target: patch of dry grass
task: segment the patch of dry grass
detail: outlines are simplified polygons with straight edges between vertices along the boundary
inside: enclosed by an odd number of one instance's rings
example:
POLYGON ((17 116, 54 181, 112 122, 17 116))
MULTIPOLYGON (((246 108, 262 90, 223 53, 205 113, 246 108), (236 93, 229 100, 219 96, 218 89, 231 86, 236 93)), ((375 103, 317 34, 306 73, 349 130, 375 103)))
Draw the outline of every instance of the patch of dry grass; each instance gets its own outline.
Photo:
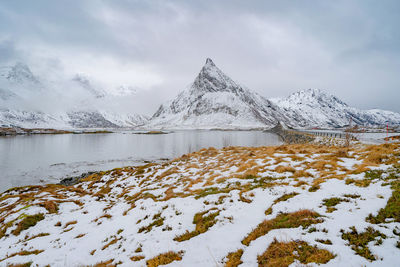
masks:
POLYGON ((308 177, 312 177, 314 176, 310 173, 306 171, 302 170, 296 170, 294 174, 293 173, 293 178, 308 177))
POLYGON ((316 178, 318 179, 314 179, 312 184, 308 191, 310 192, 314 192, 320 189, 320 184, 326 181, 325 180, 324 178, 316 178))
POLYGON ((295 173, 296 171, 296 169, 291 166, 278 165, 274 170, 279 173, 283 173, 288 172, 295 173))
POLYGON ((156 267, 162 265, 166 265, 171 263, 175 261, 182 261, 183 251, 178 252, 170 251, 169 252, 163 253, 153 258, 146 261, 146 263, 147 267, 156 267))
POLYGON ((310 246, 306 241, 300 241, 280 242, 275 239, 264 253, 258 256, 257 258, 259 266, 274 267, 285 267, 290 265, 296 260, 303 264, 315 263, 320 264, 324 264, 328 262, 336 256, 329 251, 324 249, 320 249, 315 246, 310 246))
POLYGON ((43 207, 50 213, 57 213, 58 211, 58 206, 56 202, 49 200, 45 200, 45 201, 39 204, 39 206, 43 207))
POLYGON ((364 179, 357 179, 349 178, 345 180, 346 185, 353 184, 360 187, 368 187, 370 185, 371 181, 372 180, 364 179))
POLYGON ((227 260, 224 266, 227 267, 236 267, 240 265, 240 264, 244 262, 240 260, 243 254, 243 249, 238 249, 237 251, 233 252, 230 253, 226 256, 227 260))
POLYGON ((115 238, 111 240, 106 244, 102 247, 102 250, 104 250, 110 246, 116 243, 118 240, 119 239, 115 238))
POLYGON ((145 258, 145 256, 141 255, 136 255, 138 256, 133 256, 129 258, 133 261, 139 261, 145 258))
POLYGON ((288 193, 284 194, 280 197, 274 200, 273 204, 274 204, 285 201, 296 196, 297 195, 299 195, 299 193, 295 192, 290 192, 292 193, 288 193))
POLYGON ((114 267, 117 265, 113 264, 114 259, 111 259, 107 261, 103 261, 94 265, 91 266, 93 267, 114 267))
POLYGON ((215 208, 209 210, 197 213, 194 215, 193 222, 196 226, 194 231, 187 231, 183 234, 175 237, 174 240, 180 242, 188 240, 200 234, 204 233, 217 222, 216 217, 219 215, 220 211, 218 210, 214 212, 210 212, 215 209, 215 208))
POLYGON ((161 217, 161 212, 156 214, 152 217, 153 220, 149 225, 139 228, 138 233, 142 233, 143 232, 147 233, 151 231, 153 228, 154 227, 159 227, 163 225, 164 223, 164 217, 161 217))
POLYGON ((45 250, 35 250, 29 251, 25 250, 21 250, 21 251, 13 253, 2 259, 0 259, 0 262, 15 256, 19 256, 36 255, 41 253, 45 250))
POLYGON ((80 234, 76 236, 75 235, 75 239, 81 238, 87 234, 80 234))
POLYGON ((251 203, 252 201, 252 200, 245 197, 242 195, 247 191, 245 190, 241 190, 239 193, 239 200, 246 203, 251 203))
POLYGON ((64 229, 71 225, 77 224, 77 222, 75 219, 74 221, 70 221, 65 224, 64 229))
POLYGON ((308 185, 309 184, 305 181, 299 181, 293 186, 298 187, 300 187, 304 185, 308 185))
POLYGON ((31 236, 32 237, 25 236, 25 240, 23 241, 27 241, 40 237, 42 237, 50 235, 50 233, 39 233, 39 234, 31 236))
POLYGON ((269 220, 265 220, 262 222, 254 229, 242 240, 242 244, 249 246, 250 242, 260 237, 266 235, 270 231, 274 229, 289 228, 296 228, 300 226, 305 228, 313 224, 320 223, 323 221, 318 213, 310 210, 301 210, 291 213, 283 213, 279 214, 274 218, 269 220))
POLYGON ((7 267, 30 267, 32 264, 32 262, 26 262, 28 263, 14 264, 7 264, 7 267))

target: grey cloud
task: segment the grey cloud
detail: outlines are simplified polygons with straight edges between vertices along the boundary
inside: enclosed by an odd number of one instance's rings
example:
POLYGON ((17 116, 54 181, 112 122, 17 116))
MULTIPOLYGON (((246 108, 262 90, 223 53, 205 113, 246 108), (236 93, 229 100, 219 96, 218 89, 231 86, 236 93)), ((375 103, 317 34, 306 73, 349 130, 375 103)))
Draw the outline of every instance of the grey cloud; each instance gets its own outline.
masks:
POLYGON ((15 60, 18 56, 18 52, 15 47, 15 44, 10 40, 5 40, 1 41, 0 39, 0 64, 6 64, 11 60, 15 60))
MULTIPOLYGON (((0 55, 5 54, 10 59, 24 56, 28 62, 37 65, 44 64, 50 68, 52 63, 65 72, 80 72, 70 67, 88 69, 102 63, 95 58, 107 57, 113 59, 113 64, 123 67, 145 66, 146 70, 162 78, 163 83, 141 88, 140 98, 145 99, 148 93, 148 106, 153 107, 173 96, 192 81, 207 57, 211 57, 226 73, 243 84, 267 97, 285 96, 299 89, 312 88, 324 89, 336 95, 352 105, 363 108, 382 108, 400 111, 395 99, 399 99, 400 35, 398 30, 400 2, 387 0, 377 2, 372 0, 306 1, 243 1, 237 0, 171 1, 165 0, 143 1, 48 1, 42 0, 29 2, 16 0, 0 2, 0 39, 11 36, 18 53, 8 43, 7 50, 0 48, 0 55), (88 54, 92 61, 82 61, 88 54)), ((112 75, 103 74, 103 79, 112 79, 112 75)), ((136 81, 132 78, 133 86, 136 81)))

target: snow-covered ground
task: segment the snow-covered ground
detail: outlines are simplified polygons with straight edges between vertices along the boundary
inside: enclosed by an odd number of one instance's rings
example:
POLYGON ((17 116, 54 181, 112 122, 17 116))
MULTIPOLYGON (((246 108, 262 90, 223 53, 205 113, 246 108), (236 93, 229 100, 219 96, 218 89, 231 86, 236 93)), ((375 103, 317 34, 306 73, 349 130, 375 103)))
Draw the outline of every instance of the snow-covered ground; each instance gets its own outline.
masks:
MULTIPOLYGON (((13 189, 0 195, 0 265, 32 262, 34 266, 77 266, 97 264, 101 262, 123 266, 144 266, 159 256, 172 266, 221 266, 227 263, 229 253, 242 249, 241 266, 254 266, 258 264, 258 257, 271 247, 275 239, 279 242, 305 242, 330 256, 325 266, 394 266, 400 261, 400 219, 398 213, 385 213, 383 221, 381 209, 394 204, 394 210, 399 203, 392 195, 399 194, 399 144, 375 146, 357 145, 351 149, 310 145, 290 145, 274 147, 230 147, 222 149, 203 149, 168 162, 113 170, 91 175, 75 186, 67 187, 57 185, 37 186, 13 189), (370 227, 381 234, 366 243, 363 251, 358 256, 344 235, 351 232, 352 225, 361 236, 370 227), (276 221, 284 216, 300 216, 302 209, 315 217, 300 218, 291 225, 276 221), (170 251, 175 252, 174 257, 168 257, 163 254, 170 251), (259 227, 263 221, 270 228, 266 230, 259 227)), ((293 267, 298 265, 298 255, 293 252, 293 267)), ((317 258, 308 257, 311 267, 317 258)))

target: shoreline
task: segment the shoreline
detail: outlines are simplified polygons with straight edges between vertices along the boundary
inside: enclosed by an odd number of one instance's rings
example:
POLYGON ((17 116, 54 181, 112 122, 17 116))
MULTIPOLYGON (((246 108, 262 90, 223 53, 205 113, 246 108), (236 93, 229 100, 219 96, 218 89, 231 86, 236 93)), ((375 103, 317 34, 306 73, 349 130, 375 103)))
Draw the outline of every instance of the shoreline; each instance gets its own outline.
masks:
POLYGON ((28 135, 35 135, 44 134, 44 135, 48 134, 52 135, 61 134, 94 134, 113 133, 113 131, 105 130, 64 130, 48 128, 30 128, 10 127, 0 127, 0 137, 3 136, 7 136, 28 135))

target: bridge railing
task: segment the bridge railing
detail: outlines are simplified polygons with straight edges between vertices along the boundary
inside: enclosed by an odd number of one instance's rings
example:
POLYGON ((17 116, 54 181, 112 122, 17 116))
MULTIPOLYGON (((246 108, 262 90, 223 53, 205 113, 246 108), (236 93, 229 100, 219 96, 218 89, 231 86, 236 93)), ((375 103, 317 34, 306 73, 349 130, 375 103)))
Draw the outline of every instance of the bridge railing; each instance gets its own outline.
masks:
POLYGON ((346 138, 356 139, 356 138, 352 133, 346 132, 340 132, 318 131, 310 131, 294 130, 302 133, 311 134, 315 136, 319 136, 335 138, 348 139, 346 138))

